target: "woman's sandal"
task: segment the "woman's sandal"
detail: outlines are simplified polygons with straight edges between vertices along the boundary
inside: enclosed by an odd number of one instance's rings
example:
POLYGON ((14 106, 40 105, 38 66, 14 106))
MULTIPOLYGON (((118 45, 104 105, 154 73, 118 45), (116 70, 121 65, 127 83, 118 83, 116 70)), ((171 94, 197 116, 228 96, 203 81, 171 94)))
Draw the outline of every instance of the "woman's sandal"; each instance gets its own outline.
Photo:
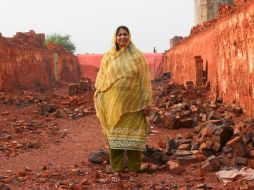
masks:
POLYGON ((121 173, 120 172, 116 172, 110 176, 111 181, 116 183, 121 181, 121 173))

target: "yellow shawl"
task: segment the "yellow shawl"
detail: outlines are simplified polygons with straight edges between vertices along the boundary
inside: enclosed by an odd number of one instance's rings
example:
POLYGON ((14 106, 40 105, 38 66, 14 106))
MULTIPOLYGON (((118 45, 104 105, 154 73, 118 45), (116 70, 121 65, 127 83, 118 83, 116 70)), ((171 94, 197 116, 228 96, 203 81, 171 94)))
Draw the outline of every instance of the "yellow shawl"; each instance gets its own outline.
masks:
POLYGON ((116 50, 115 41, 116 43, 116 35, 114 35, 113 46, 110 51, 105 54, 102 59, 99 72, 98 72, 95 85, 96 91, 94 97, 95 106, 96 110, 96 114, 100 121, 102 126, 103 131, 107 136, 107 131, 113 128, 117 123, 122 115, 126 113, 135 112, 142 110, 147 107, 151 100, 152 94, 149 71, 146 61, 143 55, 134 45, 130 39, 128 46, 117 51, 116 50))

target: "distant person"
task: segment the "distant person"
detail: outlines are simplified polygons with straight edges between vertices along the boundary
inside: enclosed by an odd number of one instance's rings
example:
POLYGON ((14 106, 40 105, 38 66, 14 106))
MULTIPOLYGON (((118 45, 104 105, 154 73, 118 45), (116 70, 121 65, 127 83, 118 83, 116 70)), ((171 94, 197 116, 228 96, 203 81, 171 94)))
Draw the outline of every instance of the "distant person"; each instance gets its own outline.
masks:
POLYGON ((153 53, 157 53, 156 47, 154 47, 153 52, 153 53))
POLYGON ((125 168, 124 163, 125 154, 127 155, 128 159, 127 165, 130 177, 134 177, 140 169, 142 158, 142 151, 145 151, 146 146, 147 124, 145 116, 148 114, 149 110, 148 106, 152 98, 152 94, 149 71, 146 61, 142 53, 134 45, 131 40, 131 35, 128 28, 125 26, 118 26, 114 35, 112 48, 103 56, 101 63, 100 69, 97 75, 95 86, 96 89, 94 97, 96 112, 96 114, 100 121, 104 135, 105 135, 109 148, 110 163, 114 174, 111 179, 114 181, 119 181, 125 168))

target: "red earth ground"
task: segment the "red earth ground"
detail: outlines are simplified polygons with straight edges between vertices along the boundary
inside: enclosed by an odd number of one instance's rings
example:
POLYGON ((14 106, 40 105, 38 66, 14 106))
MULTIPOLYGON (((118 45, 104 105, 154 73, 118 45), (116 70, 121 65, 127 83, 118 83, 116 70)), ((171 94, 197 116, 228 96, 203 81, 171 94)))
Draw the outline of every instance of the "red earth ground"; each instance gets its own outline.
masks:
MULTIPOLYGON (((92 113, 76 119, 64 118, 55 118, 50 115, 44 116, 37 113, 37 109, 34 104, 23 106, 17 106, 0 103, 0 142, 0 189, 25 190, 74 189, 177 189, 197 189, 198 184, 204 183, 212 189, 238 189, 239 185, 238 183, 225 186, 216 177, 214 173, 208 173, 200 174, 198 164, 186 165, 183 173, 179 175, 172 175, 166 167, 149 172, 141 172, 133 181, 125 180, 119 183, 115 183, 110 180, 110 174, 106 173, 107 164, 94 164, 88 161, 88 155, 93 151, 106 148, 106 144, 100 126, 99 122, 94 113, 92 113), (37 123, 31 128, 23 128, 21 133, 15 123, 22 122, 33 122, 37 123)), ((163 128, 154 127, 152 132, 148 138, 147 144, 158 148, 158 141, 166 142, 167 137, 174 137, 179 133, 191 133, 193 129, 184 129, 170 130, 163 128)), ((86 99, 85 108, 93 106, 92 92, 85 94, 86 99)), ((4 96, 13 96, 18 94, 4 93, 4 96)), ((58 90, 57 93, 64 93, 64 91, 58 90)))

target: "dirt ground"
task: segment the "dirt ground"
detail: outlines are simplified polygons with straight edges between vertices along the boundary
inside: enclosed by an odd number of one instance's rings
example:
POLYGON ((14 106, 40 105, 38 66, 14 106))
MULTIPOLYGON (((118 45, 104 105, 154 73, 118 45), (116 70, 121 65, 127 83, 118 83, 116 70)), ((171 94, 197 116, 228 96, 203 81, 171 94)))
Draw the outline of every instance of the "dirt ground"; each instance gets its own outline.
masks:
MULTIPOLYGON (((74 189, 154 189, 197 189, 198 185, 206 184, 211 189, 238 189, 235 184, 225 186, 216 177, 214 173, 206 173, 201 175, 198 171, 198 164, 193 164, 184 166, 185 171, 179 175, 172 175, 166 167, 149 171, 140 172, 133 181, 125 180, 119 183, 112 182, 107 171, 108 164, 94 164, 88 161, 88 155, 93 151, 101 149, 106 149, 106 144, 98 120, 93 112, 78 118, 73 119, 69 117, 58 118, 51 115, 44 115, 38 114, 38 101, 33 100, 30 104, 12 105, 5 101, 0 102, 0 189, 5 190, 9 189, 16 190, 27 190, 74 189)), ((147 144, 158 148, 158 141, 165 141, 169 136, 173 137, 180 133, 192 133, 192 129, 184 129, 170 130, 154 126, 150 129, 154 132, 148 136, 147 144)), ((92 91, 83 96, 85 99, 84 108, 93 108, 92 91)), ((18 96, 21 100, 28 96, 26 93, 17 94, 1 93, 4 98, 8 97, 14 99, 18 96)), ((60 96, 57 102, 62 102, 64 98, 60 96)), ((57 95, 52 96, 57 100, 57 95)), ((57 91, 58 95, 62 91, 57 91)), ((43 91, 44 95, 48 93, 43 91)))

